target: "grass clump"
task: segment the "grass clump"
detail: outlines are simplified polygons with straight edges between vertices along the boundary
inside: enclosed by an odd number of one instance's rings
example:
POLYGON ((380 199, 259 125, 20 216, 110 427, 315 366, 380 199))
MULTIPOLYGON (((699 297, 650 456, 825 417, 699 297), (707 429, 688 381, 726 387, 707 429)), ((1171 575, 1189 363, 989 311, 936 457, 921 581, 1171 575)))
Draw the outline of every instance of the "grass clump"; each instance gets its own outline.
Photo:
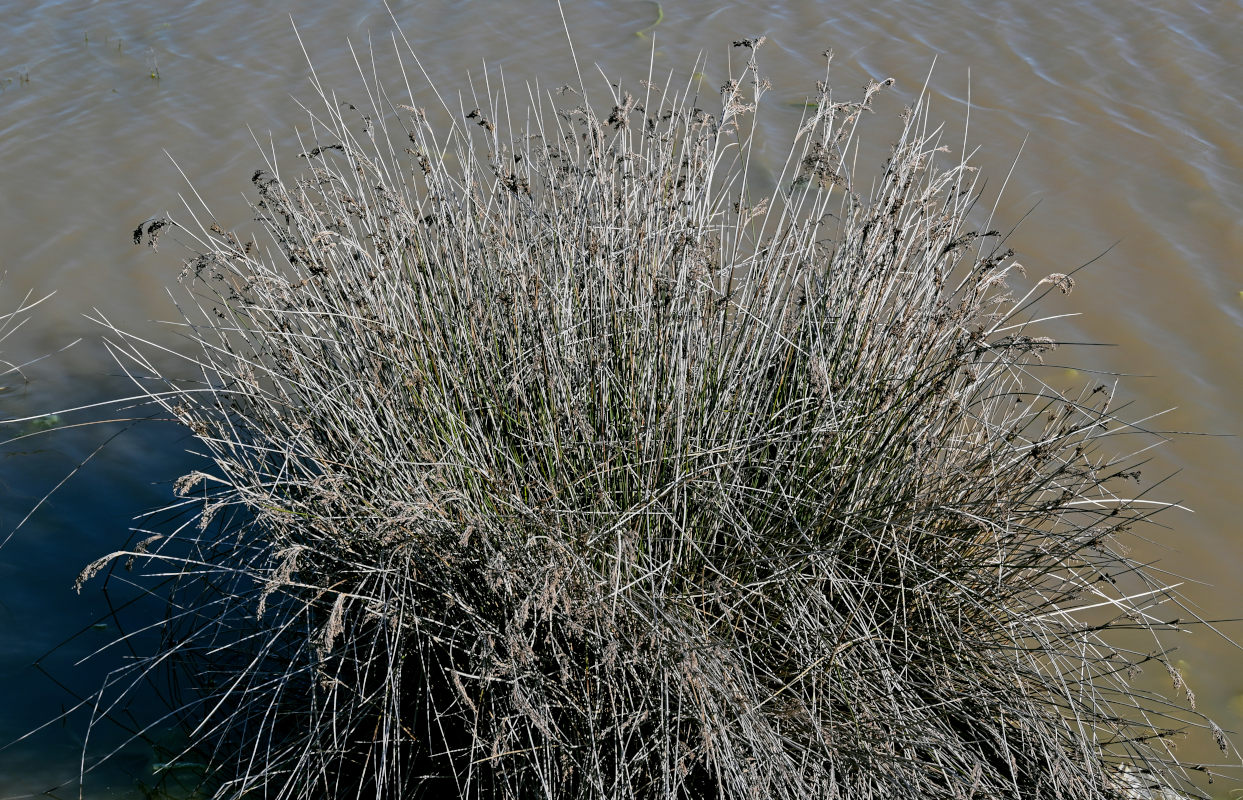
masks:
POLYGON ((479 798, 1132 797, 1138 777, 1164 787, 1186 780, 1166 741, 1200 717, 1127 683, 1141 663, 1167 663, 1159 637, 1137 651, 1110 639, 1112 627, 1159 634, 1158 606, 1177 597, 1127 556, 1118 538, 1158 506, 1133 497, 1138 455, 1112 453, 1102 440, 1137 429, 1114 415, 1112 384, 1066 393, 1042 380, 1041 355, 1052 349, 1030 305, 1071 278, 1052 274, 1017 298, 1006 286, 1020 268, 996 232, 973 226, 976 171, 946 148, 922 97, 906 113, 888 160, 875 175, 854 168, 861 126, 882 83, 844 101, 820 81, 774 186, 754 178, 754 115, 768 87, 753 55, 763 40, 741 40, 748 61, 711 101, 669 80, 610 92, 599 107, 578 87, 530 95, 525 110, 489 86, 459 108, 417 109, 370 81, 365 112, 322 92, 300 173, 287 175, 272 161, 253 175, 255 212, 271 241, 257 245, 218 225, 206 211, 143 225, 135 240, 172 230, 189 238, 184 316, 195 380, 176 380, 150 360, 153 344, 114 328, 113 350, 154 400, 194 433, 211 465, 176 485, 194 520, 103 559, 135 559, 172 578, 165 648, 129 672, 137 683, 167 659, 191 668, 177 711, 198 744, 184 758, 210 764, 215 797, 303 798, 452 796, 479 798))

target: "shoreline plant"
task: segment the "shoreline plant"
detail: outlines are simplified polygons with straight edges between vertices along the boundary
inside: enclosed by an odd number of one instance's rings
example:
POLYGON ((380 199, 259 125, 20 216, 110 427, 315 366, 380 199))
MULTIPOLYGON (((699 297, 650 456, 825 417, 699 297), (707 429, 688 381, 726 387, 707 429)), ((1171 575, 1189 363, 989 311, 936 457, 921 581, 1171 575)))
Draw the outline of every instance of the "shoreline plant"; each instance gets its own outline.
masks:
POLYGON ((174 236, 188 245, 180 330, 192 353, 109 326, 109 348, 152 402, 194 434, 207 464, 176 484, 184 522, 91 564, 79 583, 119 564, 168 583, 162 648, 119 671, 100 695, 96 722, 169 664, 184 677, 175 712, 194 742, 181 759, 207 765, 203 791, 217 798, 465 797, 470 798, 1122 798, 1196 792, 1170 740, 1195 726, 1233 752, 1220 729, 1193 709, 1129 683, 1140 666, 1161 665, 1183 687, 1162 643, 1178 593, 1126 554, 1125 537, 1164 505, 1145 498, 1137 470, 1152 436, 1115 413, 1112 382, 1065 393, 1046 380, 1041 358, 1054 348, 1032 306, 1072 277, 1052 274, 1018 296, 1006 285, 1022 270, 998 232, 972 224, 980 189, 966 153, 953 155, 922 94, 906 112, 888 160, 875 174, 855 166, 862 127, 885 80, 844 101, 822 79, 772 187, 755 178, 754 120, 768 90, 751 38, 734 43, 748 59, 720 91, 651 78, 629 91, 604 83, 607 101, 595 106, 583 81, 550 93, 530 88, 523 108, 489 83, 470 101, 418 109, 409 86, 424 73, 413 50, 398 48, 400 99, 364 67, 365 106, 346 105, 320 86, 300 171, 283 171, 274 153, 253 177, 258 242, 220 226, 200 200, 183 218, 158 217, 134 231, 135 242, 174 236), (1119 645, 1119 632, 1151 634, 1146 650, 1119 645), (156 354, 191 366, 188 379, 156 365, 156 354), (1139 432, 1142 449, 1111 452, 1139 432))

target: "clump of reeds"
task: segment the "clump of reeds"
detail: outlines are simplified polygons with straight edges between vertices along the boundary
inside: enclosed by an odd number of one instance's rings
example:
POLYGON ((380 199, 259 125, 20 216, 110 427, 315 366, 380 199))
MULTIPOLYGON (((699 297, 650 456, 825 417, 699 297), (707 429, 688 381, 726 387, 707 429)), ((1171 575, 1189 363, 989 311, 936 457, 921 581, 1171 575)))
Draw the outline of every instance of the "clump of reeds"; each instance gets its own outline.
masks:
POLYGON ((1203 718, 1127 683, 1142 663, 1168 664, 1158 635, 1175 594, 1128 557, 1118 539, 1160 505, 1135 499, 1137 456, 1101 445, 1135 428, 1113 414, 1110 382, 1068 394, 1042 380, 1041 356, 1055 347, 1029 309, 1048 290, 1071 288, 1067 275, 1050 275, 1017 297, 1006 286, 1020 268, 998 233, 975 226, 975 170, 946 147, 922 97, 907 110, 888 161, 875 173, 854 167, 860 126, 883 82, 846 102, 821 82, 774 187, 751 180, 753 118, 767 88, 747 39, 748 62, 713 98, 668 80, 610 92, 600 106, 583 89, 531 96, 526 110, 490 89, 458 109, 420 110, 370 82, 366 112, 322 94, 302 173, 281 175, 274 162, 254 174, 254 208, 271 241, 253 244, 201 215, 136 230, 135 240, 171 230, 190 239, 184 326, 196 378, 178 381, 148 361, 152 343, 117 330, 113 350, 160 405, 195 434, 210 463, 175 487, 197 520, 106 558, 134 559, 173 579, 165 650, 134 668, 139 679, 165 660, 192 667, 176 715, 186 721, 220 797, 729 798, 1135 797, 1134 780, 1189 790, 1168 738, 1203 718), (1113 627, 1155 634, 1142 652, 1110 641, 1113 627))

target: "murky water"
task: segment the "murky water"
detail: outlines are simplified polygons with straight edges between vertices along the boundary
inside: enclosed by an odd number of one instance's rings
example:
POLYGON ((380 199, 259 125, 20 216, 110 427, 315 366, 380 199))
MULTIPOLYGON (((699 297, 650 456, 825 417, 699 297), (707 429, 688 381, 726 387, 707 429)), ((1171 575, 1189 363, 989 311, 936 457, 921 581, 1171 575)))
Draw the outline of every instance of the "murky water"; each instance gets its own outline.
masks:
MULTIPOLYGON (((1176 408, 1152 422, 1154 428, 1221 434, 1242 433, 1243 229, 1243 5, 1238 1, 1094 3, 789 1, 772 3, 567 2, 566 14, 581 63, 632 81, 646 72, 655 35, 654 69, 687 71, 702 51, 708 95, 725 79, 732 39, 766 33, 762 70, 774 81, 764 134, 780 142, 800 113, 794 106, 822 75, 822 50, 835 49, 833 84, 851 91, 873 77, 898 79, 889 114, 917 92, 933 62, 934 111, 958 138, 970 108, 970 138, 995 191, 1022 149, 997 211, 1003 223, 1028 215, 1010 241, 1032 273, 1066 272, 1104 253, 1057 309, 1080 314, 1061 327, 1068 339, 1118 346, 1065 348, 1056 357, 1071 364, 1137 375, 1123 382, 1140 415, 1176 408)), ((30 381, 0 394, 0 417, 83 404, 131 391, 87 313, 142 332, 176 315, 164 290, 177 278, 176 247, 157 253, 131 245, 130 232, 141 220, 179 206, 183 169, 220 219, 245 221, 248 176, 261 162, 254 139, 290 148, 295 127, 307 127, 296 100, 313 100, 305 57, 289 21, 291 13, 321 79, 347 100, 359 85, 347 38, 364 50, 370 35, 385 68, 395 27, 381 3, 298 2, 262 14, 243 3, 195 2, 171 11, 166 3, 46 2, 33 9, 5 8, 0 28, 0 271, 0 312, 10 310, 27 291, 57 293, 28 325, 1 345, 5 359, 24 361, 82 338, 82 343, 24 370, 30 381)), ((99 631, 91 624, 126 597, 70 590, 82 565, 124 541, 136 515, 168 499, 170 480, 191 463, 192 441, 174 428, 151 422, 113 439, 32 516, 0 553, 0 743, 52 718, 124 661, 124 647, 78 667, 77 660, 116 637, 115 620, 99 631), (83 629, 81 635, 34 667, 33 661, 83 629)), ((1196 513, 1169 512, 1142 551, 1163 569, 1195 579, 1183 589, 1205 619, 1243 617, 1243 540, 1238 522, 1243 439, 1182 435, 1154 452, 1145 477, 1173 476, 1153 496, 1183 503, 1196 513)), ((574 79, 573 65, 555 6, 547 2, 394 2, 400 27, 441 89, 466 88, 465 75, 504 77, 511 90, 537 75, 550 87, 574 79)), ((0 458, 0 536, 7 534, 41 497, 125 422, 10 443, 0 458)), ((44 791, 76 776, 84 731, 79 717, 0 751, 0 799, 44 791)), ((1183 636, 1180 656, 1203 709, 1227 729, 1243 730, 1243 653, 1207 629, 1183 636)), ((112 725, 91 734, 104 747, 122 747, 115 762, 88 783, 88 797, 137 797, 159 750, 112 725)), ((1190 761, 1220 761, 1210 737, 1194 732, 1178 749, 1190 761)), ((1243 638, 1243 624, 1222 623, 1221 632, 1243 638)), ((148 621, 140 604, 121 624, 148 621)))

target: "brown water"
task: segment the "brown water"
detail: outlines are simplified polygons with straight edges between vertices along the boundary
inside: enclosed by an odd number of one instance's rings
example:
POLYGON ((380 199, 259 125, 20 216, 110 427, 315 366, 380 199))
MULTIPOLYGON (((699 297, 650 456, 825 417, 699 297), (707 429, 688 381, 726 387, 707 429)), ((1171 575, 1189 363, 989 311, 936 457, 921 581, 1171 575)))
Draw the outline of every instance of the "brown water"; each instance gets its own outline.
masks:
MULTIPOLYGON (((1115 343, 1111 348, 1067 347, 1055 355, 1067 363, 1140 375, 1123 381, 1139 415, 1175 408, 1152 423, 1155 428, 1223 434, 1241 433, 1243 296, 1243 7, 1238 0, 1189 2, 859 2, 694 3, 666 0, 655 36, 655 69, 687 71, 702 51, 707 95, 725 79, 732 39, 766 33, 761 65, 773 82, 763 133, 776 143, 789 135, 800 111, 793 107, 822 75, 822 50, 835 49, 833 84, 851 92, 870 78, 897 78, 889 113, 917 93, 935 58, 933 110, 958 140, 970 106, 970 133, 993 194, 1023 148, 1000 203, 998 220, 1011 223, 1035 207, 1010 240, 1031 273, 1066 272, 1110 249, 1051 310, 1081 313, 1058 328, 1070 340, 1115 343)), ((346 38, 389 54, 393 25, 381 3, 273 2, 265 15, 240 2, 194 2, 176 10, 149 0, 48 2, 0 16, 0 254, 0 312, 9 310, 26 291, 57 293, 37 318, 2 345, 6 358, 24 360, 84 337, 82 344, 25 370, 30 382, 0 395, 0 418, 75 405, 128 391, 85 314, 95 309, 122 327, 149 331, 148 320, 176 317, 165 292, 179 269, 172 243, 157 254, 129 243, 134 225, 178 204, 186 187, 167 151, 222 220, 248 218, 240 196, 261 159, 251 135, 292 148, 292 130, 307 123, 294 98, 312 101, 307 64, 289 23, 291 13, 322 80, 348 99, 360 91, 346 38)), ((74 703, 72 694, 29 664, 80 628, 89 632, 47 659, 48 672, 72 691, 91 690, 122 656, 73 665, 116 633, 89 628, 110 600, 89 587, 80 598, 69 589, 80 566, 123 541, 133 516, 169 498, 167 482, 189 463, 185 435, 157 425, 141 427, 113 441, 34 516, 0 555, 0 743, 40 724, 74 703)), ((1196 510, 1164 513, 1139 552, 1162 569, 1195 579, 1182 589, 1205 619, 1243 617, 1243 557, 1238 484, 1243 475, 1243 439, 1181 435, 1154 452, 1145 478, 1173 477, 1152 495, 1196 510)), ((464 75, 505 75, 511 89, 538 75, 551 87, 575 79, 559 16, 550 2, 395 2, 399 23, 441 89, 465 88, 464 75)), ((581 62, 633 80, 647 70, 652 40, 636 34, 657 21, 656 2, 567 2, 566 14, 581 62)), ((0 537, 8 532, 42 494, 115 430, 115 425, 7 446, 0 461, 0 537)), ((1227 729, 1243 730, 1243 651, 1203 627, 1176 641, 1201 708, 1227 729)), ((45 790, 77 774, 82 729, 79 719, 0 751, 0 799, 45 790)), ((87 798, 134 797, 157 757, 149 744, 135 742, 88 784, 87 798)), ((1189 761, 1221 761, 1209 736, 1192 732, 1178 750, 1189 761)), ((117 746, 119 730, 97 730, 94 740, 117 746)), ((1243 624, 1222 623, 1223 634, 1243 639, 1243 624)), ((1089 379, 1066 370, 1067 386, 1089 379)))

